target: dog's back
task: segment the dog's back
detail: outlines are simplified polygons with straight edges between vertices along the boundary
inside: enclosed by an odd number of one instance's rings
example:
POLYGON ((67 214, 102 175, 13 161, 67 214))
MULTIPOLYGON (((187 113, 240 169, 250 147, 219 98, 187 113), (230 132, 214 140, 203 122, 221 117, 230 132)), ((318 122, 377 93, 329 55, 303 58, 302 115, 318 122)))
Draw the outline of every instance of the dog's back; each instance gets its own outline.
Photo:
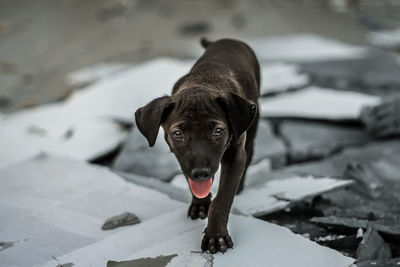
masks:
POLYGON ((256 102, 259 96, 260 76, 259 64, 253 51, 243 42, 231 39, 223 39, 213 42, 202 39, 201 43, 206 49, 204 53, 199 59, 188 74, 181 78, 175 85, 173 90, 173 94, 182 89, 196 85, 207 86, 211 89, 222 91, 229 91, 237 94, 249 100, 256 102))

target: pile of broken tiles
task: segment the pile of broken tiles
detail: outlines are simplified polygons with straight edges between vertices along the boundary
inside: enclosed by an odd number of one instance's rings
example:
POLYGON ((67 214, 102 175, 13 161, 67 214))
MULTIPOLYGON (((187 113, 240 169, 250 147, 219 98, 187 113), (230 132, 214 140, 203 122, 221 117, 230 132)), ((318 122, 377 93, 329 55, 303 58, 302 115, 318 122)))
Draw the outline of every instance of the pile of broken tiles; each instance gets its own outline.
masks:
POLYGON ((256 139, 255 152, 243 192, 235 198, 228 226, 236 247, 223 254, 212 254, 200 252, 200 242, 206 221, 187 219, 186 210, 191 196, 178 164, 163 140, 161 130, 155 147, 149 149, 146 141, 134 127, 133 116, 136 109, 156 97, 169 93, 175 81, 189 70, 193 62, 162 57, 134 66, 119 64, 95 66, 73 74, 69 78, 70 83, 91 85, 75 93, 62 103, 49 104, 10 114, 0 114, 0 193, 0 239, 0 266, 241 266, 248 264, 259 266, 367 266, 398 264, 400 255, 399 165, 400 140, 373 140, 358 122, 362 107, 379 104, 392 91, 378 89, 399 86, 399 65, 389 67, 391 72, 366 67, 388 55, 371 49, 353 46, 337 41, 306 34, 292 36, 263 38, 249 41, 261 63, 263 80, 260 104, 262 117, 256 139), (306 222, 308 230, 297 228, 298 217, 286 223, 279 219, 281 214, 290 214, 299 209, 310 215, 306 222), (349 64, 364 66, 360 72, 340 71, 349 64), (359 180, 360 172, 378 174, 359 180), (360 89, 364 84, 372 84, 367 94, 360 89), (368 190, 369 182, 379 183, 379 187, 368 190), (350 162, 360 162, 369 169, 363 169, 350 162), (156 72, 158 79, 149 79, 156 72), (107 164, 102 167, 92 162, 107 164))

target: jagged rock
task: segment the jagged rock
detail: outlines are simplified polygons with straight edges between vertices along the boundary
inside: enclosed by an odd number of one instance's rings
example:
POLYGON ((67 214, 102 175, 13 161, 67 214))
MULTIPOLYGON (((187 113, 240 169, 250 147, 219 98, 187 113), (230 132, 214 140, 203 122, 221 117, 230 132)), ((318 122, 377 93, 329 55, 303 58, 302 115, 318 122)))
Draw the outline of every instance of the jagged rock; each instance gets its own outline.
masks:
POLYGON ((380 51, 376 49, 370 49, 367 56, 361 59, 343 60, 336 60, 321 62, 311 62, 301 64, 300 69, 311 76, 313 81, 322 86, 328 86, 333 88, 350 89, 354 89, 354 87, 358 87, 364 92, 367 90, 376 94, 381 95, 387 91, 375 89, 378 87, 380 89, 385 86, 396 85, 400 85, 400 65, 398 65, 393 54, 380 51))
POLYGON ((400 200, 400 196, 398 193, 400 190, 400 159, 398 156, 400 153, 400 140, 395 139, 378 142, 378 140, 362 147, 350 148, 346 149, 341 152, 323 160, 308 163, 296 164, 285 168, 275 174, 275 175, 279 175, 280 172, 289 173, 310 173, 316 175, 322 175, 326 176, 339 177, 343 176, 348 164, 352 162, 356 162, 363 165, 368 166, 368 170, 373 170, 374 174, 378 176, 379 180, 383 185, 385 189, 384 197, 388 197, 400 200))
POLYGON ((336 124, 320 122, 285 120, 280 125, 280 135, 287 141, 289 148, 288 154, 290 163, 303 162, 324 158, 346 147, 365 144, 372 139, 365 130, 360 127, 354 126, 345 126, 336 124))
POLYGON ((366 229, 370 225, 374 227, 379 232, 398 237, 400 237, 400 216, 395 216, 385 217, 385 218, 372 221, 371 220, 346 217, 329 216, 327 217, 313 217, 310 221, 320 225, 324 225, 335 228, 354 229, 362 228, 366 229))
POLYGON ((129 212, 125 212, 119 215, 115 216, 114 216, 106 220, 102 227, 100 228, 103 230, 109 230, 114 229, 121 226, 131 225, 140 223, 140 221, 136 215, 132 213, 129 212))
POLYGON ((162 128, 160 128, 156 142, 154 146, 150 147, 145 137, 135 127, 124 144, 121 151, 112 165, 112 168, 117 171, 131 173, 139 175, 153 177, 165 181, 170 181, 176 174, 180 172, 180 167, 175 157, 171 152, 167 144, 164 139, 164 132, 162 128))
POLYGON ((286 162, 286 155, 287 151, 285 146, 282 140, 274 134, 272 127, 269 121, 260 119, 259 122, 255 140, 254 143, 254 152, 252 162, 252 164, 258 163, 264 159, 270 159, 272 166, 283 166, 286 162))
POLYGON ((383 267, 392 267, 399 266, 400 264, 400 258, 393 258, 395 259, 377 260, 370 260, 359 262, 355 263, 357 264, 353 264, 349 267, 378 267, 376 266, 383 267))
POLYGON ((390 246, 386 243, 375 229, 370 225, 368 225, 366 233, 364 235, 362 240, 359 245, 357 249, 356 255, 357 261, 376 260, 383 260, 391 258, 392 255, 390 246))

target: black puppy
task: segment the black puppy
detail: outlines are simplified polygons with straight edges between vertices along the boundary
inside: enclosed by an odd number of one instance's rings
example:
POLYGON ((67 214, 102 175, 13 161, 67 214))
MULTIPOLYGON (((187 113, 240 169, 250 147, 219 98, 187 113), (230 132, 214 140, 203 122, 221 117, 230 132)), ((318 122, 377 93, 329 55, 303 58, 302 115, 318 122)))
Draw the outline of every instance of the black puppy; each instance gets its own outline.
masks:
POLYGON ((172 95, 158 98, 136 111, 135 116, 138 129, 147 139, 150 146, 154 145, 160 125, 164 128, 165 139, 171 150, 175 155, 189 184, 193 196, 188 215, 193 219, 209 217, 208 224, 201 245, 202 250, 214 253, 219 251, 224 252, 233 246, 232 240, 227 231, 227 225, 229 214, 235 193, 239 193, 242 189, 246 170, 251 160, 253 152, 253 144, 258 122, 258 111, 257 106, 259 94, 260 77, 259 64, 254 53, 245 43, 230 39, 224 39, 213 42, 202 39, 201 44, 206 49, 204 54, 195 64, 189 73, 177 81, 172 91, 172 95), (214 176, 220 163, 222 168, 218 193, 212 201, 210 191, 214 176))

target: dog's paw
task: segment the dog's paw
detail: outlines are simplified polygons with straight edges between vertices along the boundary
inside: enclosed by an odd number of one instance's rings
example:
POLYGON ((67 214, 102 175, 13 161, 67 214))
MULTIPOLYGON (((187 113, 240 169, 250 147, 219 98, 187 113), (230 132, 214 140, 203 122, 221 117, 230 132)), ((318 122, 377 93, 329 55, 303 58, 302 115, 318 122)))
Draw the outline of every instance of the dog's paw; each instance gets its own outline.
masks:
POLYGON ((199 219, 197 218, 203 219, 207 218, 208 214, 209 206, 211 204, 203 203, 204 204, 196 203, 198 204, 192 203, 189 207, 188 212, 188 216, 192 219, 199 219))
POLYGON ((233 248, 233 243, 231 238, 229 234, 228 233, 219 235, 219 234, 215 235, 211 235, 206 233, 205 234, 202 241, 201 248, 204 253, 204 251, 208 251, 213 254, 214 254, 218 252, 222 252, 222 253, 226 252, 228 248, 233 248))

